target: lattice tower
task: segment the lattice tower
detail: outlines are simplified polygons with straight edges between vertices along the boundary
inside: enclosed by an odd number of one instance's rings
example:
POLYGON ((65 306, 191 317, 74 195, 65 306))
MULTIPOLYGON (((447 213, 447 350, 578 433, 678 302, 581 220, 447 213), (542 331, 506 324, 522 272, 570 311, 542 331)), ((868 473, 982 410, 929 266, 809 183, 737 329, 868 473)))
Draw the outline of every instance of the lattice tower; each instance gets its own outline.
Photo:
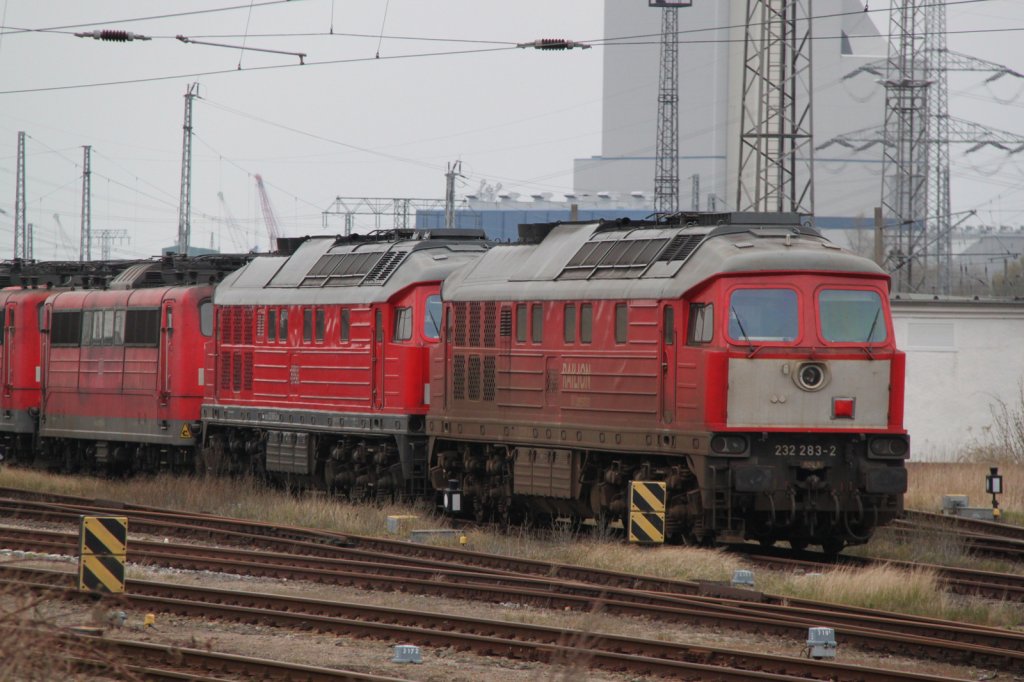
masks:
POLYGON ((814 211, 812 114, 811 29, 810 0, 748 0, 746 4, 742 105, 737 194, 737 209, 746 211, 791 212, 812 215, 814 211))

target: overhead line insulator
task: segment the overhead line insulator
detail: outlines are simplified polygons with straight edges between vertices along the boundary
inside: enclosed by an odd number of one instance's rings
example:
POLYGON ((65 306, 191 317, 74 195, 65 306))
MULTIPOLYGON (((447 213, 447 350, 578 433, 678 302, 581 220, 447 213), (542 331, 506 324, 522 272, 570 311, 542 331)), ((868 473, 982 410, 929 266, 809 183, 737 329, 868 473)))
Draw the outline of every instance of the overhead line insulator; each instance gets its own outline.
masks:
POLYGON ((85 32, 75 33, 74 36, 112 42, 125 42, 137 40, 141 40, 146 41, 151 40, 151 37, 122 30, 96 30, 89 32, 85 32))

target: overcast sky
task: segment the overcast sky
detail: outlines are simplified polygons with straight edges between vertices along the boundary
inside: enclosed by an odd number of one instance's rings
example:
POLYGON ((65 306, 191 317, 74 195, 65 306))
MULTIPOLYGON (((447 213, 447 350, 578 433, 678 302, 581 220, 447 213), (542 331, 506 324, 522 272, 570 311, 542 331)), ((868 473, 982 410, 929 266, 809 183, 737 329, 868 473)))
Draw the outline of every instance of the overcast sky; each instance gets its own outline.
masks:
MULTIPOLYGON (((4 29, 0 39, 0 211, 0 259, 12 254, 17 132, 26 131, 28 221, 35 224, 35 257, 78 259, 83 145, 92 145, 92 231, 128 236, 111 242, 113 257, 147 256, 177 240, 184 93, 190 82, 201 83, 194 108, 192 244, 231 250, 266 249, 267 237, 252 175, 262 174, 283 232, 291 236, 323 232, 321 212, 338 196, 442 198, 446 164, 461 159, 464 176, 459 195, 474 190, 485 181, 522 194, 571 191, 573 159, 600 154, 601 104, 601 80, 602 49, 548 52, 516 49, 513 44, 548 37, 597 42, 605 35, 601 0, 518 0, 301 0, 270 2, 117 0, 0 0, 4 29), (153 36, 151 41, 114 43, 74 37, 73 32, 108 28, 153 36), (305 53, 306 66, 296 56, 238 50, 242 46, 305 53), (181 43, 175 35, 234 47, 181 43)), ((1013 156, 987 151, 968 156, 953 149, 954 209, 977 208, 986 222, 1024 223, 1024 165, 1013 156)), ((950 32, 948 47, 1024 71, 1024 1, 990 0, 948 5, 950 32)), ((1007 78, 984 85, 984 73, 950 77, 951 113, 1024 135, 1021 112, 1024 81, 1007 78)), ((638 121, 655 116, 655 102, 644 102, 637 110, 638 121)), ((656 65, 636 78, 657 81, 656 65)), ((886 32, 888 21, 881 13, 875 21, 886 32)), ((326 232, 338 233, 343 225, 335 220, 326 232)), ((888 3, 870 0, 872 11, 888 3)))

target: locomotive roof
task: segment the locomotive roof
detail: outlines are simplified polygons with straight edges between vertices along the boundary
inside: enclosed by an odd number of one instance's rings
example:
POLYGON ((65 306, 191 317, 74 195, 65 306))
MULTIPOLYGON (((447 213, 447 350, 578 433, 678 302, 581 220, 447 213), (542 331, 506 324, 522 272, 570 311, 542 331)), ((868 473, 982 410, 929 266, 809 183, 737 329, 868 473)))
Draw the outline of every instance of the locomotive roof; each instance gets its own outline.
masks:
POLYGON ((617 221, 612 222, 560 223, 521 227, 521 235, 529 242, 497 246, 470 265, 454 273, 446 281, 442 292, 446 300, 555 300, 645 298, 652 299, 677 298, 715 275, 727 273, 806 270, 884 275, 883 270, 870 260, 840 249, 811 227, 800 225, 795 214, 709 214, 688 216, 690 224, 617 221))
POLYGON ((284 305, 300 302, 312 304, 365 304, 385 301, 412 283, 444 280, 453 269, 477 257, 491 246, 480 230, 438 230, 433 232, 406 230, 394 230, 350 237, 312 237, 300 244, 290 256, 260 257, 226 278, 216 289, 214 300, 217 305, 284 305))

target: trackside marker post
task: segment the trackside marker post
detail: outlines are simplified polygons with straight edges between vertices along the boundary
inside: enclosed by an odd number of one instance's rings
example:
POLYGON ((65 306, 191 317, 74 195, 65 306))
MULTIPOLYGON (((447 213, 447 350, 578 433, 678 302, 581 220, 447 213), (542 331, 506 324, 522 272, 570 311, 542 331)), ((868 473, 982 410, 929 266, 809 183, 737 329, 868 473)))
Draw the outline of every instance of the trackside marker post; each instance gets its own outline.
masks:
POLYGON ((79 591, 102 593, 123 593, 125 584, 125 565, 127 550, 127 517, 99 516, 80 516, 79 591))

